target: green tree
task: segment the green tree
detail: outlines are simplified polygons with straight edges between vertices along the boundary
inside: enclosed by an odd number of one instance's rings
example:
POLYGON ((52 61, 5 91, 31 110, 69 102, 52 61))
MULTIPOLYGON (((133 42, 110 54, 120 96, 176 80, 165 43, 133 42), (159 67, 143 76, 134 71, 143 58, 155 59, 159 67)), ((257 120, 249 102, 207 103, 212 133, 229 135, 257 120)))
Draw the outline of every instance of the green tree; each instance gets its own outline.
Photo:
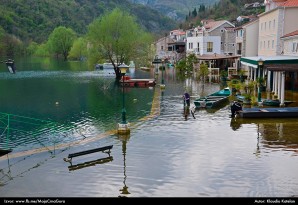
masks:
POLYGON ((22 54, 23 50, 23 44, 21 40, 15 36, 13 35, 6 34, 5 36, 4 34, 3 40, 4 50, 6 54, 7 57, 12 58, 14 56, 22 54))
MULTIPOLYGON (((102 17, 95 20, 89 25, 87 34, 89 42, 91 43, 92 49, 97 55, 97 61, 104 59, 107 59, 113 64, 116 76, 116 78, 120 78, 121 74, 118 66, 122 63, 128 63, 129 60, 136 58, 147 49, 152 41, 151 35, 147 33, 136 23, 136 19, 128 13, 117 8, 112 11, 112 12, 104 14, 102 17)), ((94 58, 89 58, 94 60, 94 58)))
POLYGON ((85 57, 87 56, 87 43, 86 39, 85 39, 81 37, 75 40, 71 49, 69 53, 68 58, 73 59, 80 60, 85 57))
POLYGON ((71 48, 76 37, 76 35, 74 31, 70 28, 62 27, 64 26, 60 26, 56 28, 55 28, 53 32, 50 35, 47 44, 49 51, 57 56, 62 55, 65 61, 66 60, 67 60, 68 55, 71 48))
POLYGON ((205 82, 205 80, 209 73, 208 65, 204 63, 201 63, 200 65, 200 69, 198 73, 198 77, 202 79, 204 84, 205 82))
POLYGON ((192 13, 192 16, 195 17, 197 16, 197 11, 195 7, 192 13))
POLYGON ((194 63, 198 62, 196 57, 195 54, 190 54, 190 55, 186 57, 187 58, 181 60, 177 63, 176 68, 178 69, 180 77, 182 78, 189 77, 192 75, 194 67, 194 63))
POLYGON ((33 54, 33 55, 43 57, 50 56, 49 50, 46 43, 45 43, 38 45, 33 54))
POLYGON ((5 33, 4 29, 0 26, 0 56, 3 56, 5 52, 4 51, 4 39, 5 33))
POLYGON ((29 56, 30 55, 34 54, 39 46, 36 42, 31 42, 27 48, 27 52, 29 56))

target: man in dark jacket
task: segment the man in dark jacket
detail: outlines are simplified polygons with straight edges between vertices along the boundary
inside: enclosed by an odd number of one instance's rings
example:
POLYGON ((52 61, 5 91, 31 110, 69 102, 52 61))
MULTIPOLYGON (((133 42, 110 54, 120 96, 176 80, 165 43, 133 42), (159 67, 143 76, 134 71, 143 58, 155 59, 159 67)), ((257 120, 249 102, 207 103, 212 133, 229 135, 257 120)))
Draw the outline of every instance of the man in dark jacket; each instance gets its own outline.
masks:
POLYGON ((185 102, 187 106, 190 106, 190 96, 186 91, 183 96, 185 102))

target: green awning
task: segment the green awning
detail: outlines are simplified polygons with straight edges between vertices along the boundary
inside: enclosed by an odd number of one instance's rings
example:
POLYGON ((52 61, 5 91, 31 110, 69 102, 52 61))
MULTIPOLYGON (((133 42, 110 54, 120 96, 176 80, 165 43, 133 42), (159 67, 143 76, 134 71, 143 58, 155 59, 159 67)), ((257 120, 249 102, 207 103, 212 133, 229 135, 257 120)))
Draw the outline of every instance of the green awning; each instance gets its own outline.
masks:
POLYGON ((294 71, 298 70, 298 56, 287 56, 281 55, 283 56, 263 56, 245 57, 241 57, 240 60, 241 64, 249 66, 256 68, 258 67, 258 64, 259 60, 263 61, 263 66, 269 70, 273 70, 278 71, 276 70, 283 71, 288 71, 289 69, 294 71))

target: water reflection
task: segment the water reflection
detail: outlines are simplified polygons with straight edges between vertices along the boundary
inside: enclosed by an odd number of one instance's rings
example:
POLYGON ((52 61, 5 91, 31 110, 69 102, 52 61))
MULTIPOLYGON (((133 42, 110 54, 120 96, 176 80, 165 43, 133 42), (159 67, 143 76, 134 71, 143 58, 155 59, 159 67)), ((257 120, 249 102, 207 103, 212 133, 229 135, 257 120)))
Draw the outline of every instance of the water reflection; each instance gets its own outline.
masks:
POLYGON ((126 148, 128 147, 126 147, 128 140, 129 142, 130 137, 129 133, 128 135, 118 135, 118 139, 122 142, 122 146, 123 162, 123 176, 124 174, 123 182, 123 186, 120 190, 119 189, 120 193, 119 197, 127 197, 125 196, 130 194, 130 192, 128 190, 128 186, 126 184, 127 175, 126 174, 126 148))
POLYGON ((108 157, 96 159, 96 160, 89 161, 81 163, 80 163, 73 165, 68 166, 69 171, 73 171, 84 168, 92 166, 96 166, 98 164, 102 164, 113 161, 113 157, 112 156, 108 156, 108 157))
POLYGON ((256 125, 257 139, 257 147, 256 154, 260 154, 259 141, 260 141, 263 147, 267 149, 279 149, 287 151, 293 151, 296 155, 298 152, 298 139, 297 135, 298 131, 298 123, 296 119, 288 118, 290 119, 254 119, 232 118, 230 124, 232 130, 236 131, 245 126, 246 125, 256 125))
POLYGON ((2 186, 8 181, 12 180, 13 178, 11 174, 11 170, 10 168, 11 166, 8 154, 7 157, 7 169, 8 169, 6 173, 5 168, 1 168, 0 171, 0 187, 2 186))
MULTIPOLYGON (((191 116, 185 122, 182 98, 185 82, 176 78, 175 69, 166 69, 166 89, 161 92, 161 103, 156 112, 157 116, 148 120, 142 120, 151 113, 154 90, 160 88, 146 89, 130 88, 126 94, 129 119, 137 124, 132 132, 133 136, 106 136, 106 131, 113 130, 121 118, 121 89, 113 85, 115 78, 102 77, 100 71, 88 72, 40 71, 29 73, 19 70, 18 76, 24 75, 21 79, 14 79, 12 75, 5 77, 0 73, 1 112, 10 113, 60 122, 61 129, 70 124, 79 129, 86 138, 82 139, 82 135, 75 132, 54 140, 52 135, 49 139, 40 137, 38 142, 34 139, 16 137, 14 142, 19 146, 18 150, 26 150, 37 147, 42 147, 39 142, 49 145, 72 142, 82 141, 80 148, 67 147, 56 150, 55 156, 48 152, 36 153, 20 157, 10 158, 10 164, 7 168, 7 159, 0 161, 0 195, 4 197, 23 197, 40 195, 47 197, 113 197, 117 196, 152 197, 261 197, 291 196, 297 195, 298 179, 296 171, 298 169, 297 160, 298 155, 292 155, 297 148, 297 141, 298 124, 297 119, 280 121, 267 119, 263 121, 258 119, 250 120, 232 119, 228 118, 230 109, 226 106, 217 111, 202 109, 196 111, 197 120, 192 120, 191 116), (90 162, 89 156, 80 159, 83 165, 94 164, 96 166, 69 172, 67 168, 70 164, 62 163, 65 153, 74 149, 90 149, 90 146, 95 146, 94 135, 103 144, 120 144, 113 154, 113 160, 103 165, 95 164, 102 161, 96 157, 90 162), (60 102, 57 107, 54 102, 60 102)), ((187 81, 192 101, 199 95, 207 95, 219 90, 219 84, 187 81)), ((137 69, 134 74, 139 78, 149 78, 150 73, 137 69)))
POLYGON ((241 127, 241 123, 239 122, 239 118, 231 118, 230 125, 230 126, 232 129, 232 130, 236 131, 237 130, 241 127))
MULTIPOLYGON (((257 142, 256 151, 253 153, 257 156, 255 157, 260 157, 260 153, 261 153, 259 145, 260 136, 259 138, 259 131, 258 133, 257 142)), ((259 125, 258 128, 259 130, 259 125)))

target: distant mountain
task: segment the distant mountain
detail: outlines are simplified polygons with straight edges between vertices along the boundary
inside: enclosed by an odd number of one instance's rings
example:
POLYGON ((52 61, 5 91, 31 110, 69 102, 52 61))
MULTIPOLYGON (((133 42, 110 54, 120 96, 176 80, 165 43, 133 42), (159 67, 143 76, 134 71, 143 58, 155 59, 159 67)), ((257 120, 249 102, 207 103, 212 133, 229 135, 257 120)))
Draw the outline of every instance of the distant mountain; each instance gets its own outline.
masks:
POLYGON ((102 15, 107 11, 110 11, 117 7, 127 11, 136 16, 137 20, 145 30, 156 33, 163 33, 163 32, 177 27, 176 22, 157 11, 146 6, 138 4, 133 4, 127 0, 0 0, 0 29, 3 28, 6 33, 11 34, 19 38, 23 41, 34 41, 40 43, 46 40, 53 29, 59 26, 63 26, 70 27, 80 35, 87 33, 87 26, 96 18, 102 15))
POLYGON ((212 5, 220 0, 127 0, 133 3, 135 3, 145 5, 155 9, 164 14, 176 20, 185 20, 186 15, 188 15, 189 11, 193 11, 196 8, 198 11, 199 5, 203 5, 207 6, 212 5))

